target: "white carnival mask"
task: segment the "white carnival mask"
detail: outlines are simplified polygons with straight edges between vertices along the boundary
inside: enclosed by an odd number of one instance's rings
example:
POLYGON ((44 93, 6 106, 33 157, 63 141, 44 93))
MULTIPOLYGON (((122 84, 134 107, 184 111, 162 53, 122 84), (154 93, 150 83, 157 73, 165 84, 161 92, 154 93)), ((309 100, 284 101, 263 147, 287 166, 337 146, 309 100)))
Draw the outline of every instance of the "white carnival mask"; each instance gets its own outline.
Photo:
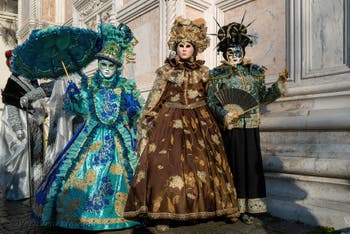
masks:
POLYGON ((109 78, 115 74, 116 70, 116 65, 108 60, 102 59, 98 61, 98 68, 101 73, 104 77, 108 79, 109 78))

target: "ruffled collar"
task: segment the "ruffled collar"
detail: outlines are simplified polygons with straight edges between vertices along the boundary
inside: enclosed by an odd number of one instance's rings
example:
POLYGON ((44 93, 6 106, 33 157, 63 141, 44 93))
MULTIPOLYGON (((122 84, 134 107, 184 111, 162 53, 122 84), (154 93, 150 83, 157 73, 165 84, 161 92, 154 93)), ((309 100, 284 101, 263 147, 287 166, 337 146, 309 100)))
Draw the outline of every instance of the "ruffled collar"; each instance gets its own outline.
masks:
POLYGON ((176 55, 175 58, 169 59, 168 57, 165 61, 165 63, 170 65, 170 66, 178 69, 193 70, 199 69, 205 62, 204 60, 197 60, 193 57, 187 60, 184 60, 180 59, 178 55, 176 55))

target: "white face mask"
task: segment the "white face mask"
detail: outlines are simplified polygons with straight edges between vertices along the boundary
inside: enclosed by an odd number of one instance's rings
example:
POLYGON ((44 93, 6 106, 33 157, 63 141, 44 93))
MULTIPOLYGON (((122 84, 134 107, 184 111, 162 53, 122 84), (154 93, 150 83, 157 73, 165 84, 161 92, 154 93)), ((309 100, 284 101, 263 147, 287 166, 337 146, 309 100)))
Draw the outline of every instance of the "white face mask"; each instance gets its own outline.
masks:
POLYGON ((244 55, 243 49, 239 46, 235 47, 229 47, 226 53, 227 58, 228 62, 234 65, 240 64, 243 61, 244 55))
POLYGON ((180 58, 185 60, 191 58, 194 52, 194 48, 192 44, 187 42, 180 42, 177 46, 177 53, 180 58))
POLYGON ((105 78, 109 78, 115 74, 116 70, 116 65, 113 63, 107 60, 106 60, 103 59, 98 61, 98 68, 101 73, 105 78))

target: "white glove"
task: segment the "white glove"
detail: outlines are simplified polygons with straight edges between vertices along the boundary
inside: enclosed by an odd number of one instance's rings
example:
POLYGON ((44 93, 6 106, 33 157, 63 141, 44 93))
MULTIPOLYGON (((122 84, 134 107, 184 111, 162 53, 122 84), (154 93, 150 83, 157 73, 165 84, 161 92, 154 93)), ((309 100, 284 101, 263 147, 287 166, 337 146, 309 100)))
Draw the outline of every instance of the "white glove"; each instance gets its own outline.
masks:
POLYGON ((20 104, 22 108, 28 108, 29 106, 29 101, 28 97, 24 96, 23 95, 20 99, 20 104))
POLYGON ((18 130, 15 132, 16 134, 17 139, 21 141, 22 140, 24 139, 25 135, 23 130, 18 130))

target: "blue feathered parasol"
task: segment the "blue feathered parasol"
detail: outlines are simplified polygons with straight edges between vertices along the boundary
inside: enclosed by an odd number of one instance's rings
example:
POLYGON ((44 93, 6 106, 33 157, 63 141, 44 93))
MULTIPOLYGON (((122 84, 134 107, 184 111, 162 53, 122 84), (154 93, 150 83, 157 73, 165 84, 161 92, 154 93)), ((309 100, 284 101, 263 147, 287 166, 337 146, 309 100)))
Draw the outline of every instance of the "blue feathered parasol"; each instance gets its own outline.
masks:
POLYGON ((77 72, 94 60, 96 53, 100 51, 102 47, 102 39, 100 34, 92 30, 65 26, 55 26, 37 30, 33 30, 28 39, 23 44, 19 46, 13 51, 12 72, 32 80, 43 78, 56 78, 69 73, 77 72))

